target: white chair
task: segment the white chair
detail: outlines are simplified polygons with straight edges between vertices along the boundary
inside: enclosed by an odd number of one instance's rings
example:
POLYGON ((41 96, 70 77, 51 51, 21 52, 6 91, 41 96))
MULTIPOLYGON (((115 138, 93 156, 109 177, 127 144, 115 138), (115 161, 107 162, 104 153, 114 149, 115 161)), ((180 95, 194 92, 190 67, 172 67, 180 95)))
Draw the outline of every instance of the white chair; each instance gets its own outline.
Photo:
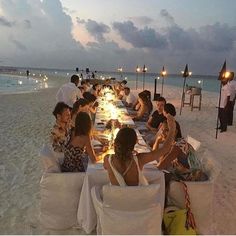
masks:
POLYGON ((97 215, 97 234, 143 234, 161 234, 161 229, 162 215, 161 206, 159 202, 157 201, 157 197, 160 193, 160 185, 156 184, 146 186, 134 186, 124 187, 107 185, 103 186, 102 192, 103 198, 102 201, 101 194, 101 188, 95 187, 92 188, 92 197, 95 208, 97 215))
POLYGON ((41 160, 41 162, 43 166, 44 171, 48 173, 57 173, 61 172, 60 169, 60 164, 64 157, 64 154, 62 153, 57 153, 53 151, 51 146, 48 144, 44 144, 39 153, 39 156, 41 160))
POLYGON ((41 197, 40 208, 40 221, 42 225, 46 228, 53 229, 57 229, 57 230, 70 228, 77 225, 77 213, 79 201, 85 173, 80 173, 44 173, 41 179, 40 184, 40 193, 41 197))
POLYGON ((188 135, 186 139, 186 140, 194 149, 196 151, 200 148, 201 144, 202 143, 192 137, 188 135))
POLYGON ((40 203, 40 221, 42 225, 46 228, 59 230, 64 229, 70 228, 77 225, 77 213, 79 201, 85 173, 61 173, 60 164, 63 159, 64 155, 53 151, 50 145, 44 144, 39 154, 44 168, 44 173, 41 179, 40 184, 40 194, 41 198, 40 203))
MULTIPOLYGON (((220 169, 219 165, 212 157, 209 151, 205 151, 202 155, 198 155, 203 167, 204 172, 208 175, 209 179, 208 181, 204 181, 194 182, 196 181, 188 182, 184 182, 187 184, 189 196, 190 196, 191 208, 195 218, 198 233, 203 234, 214 234, 213 221, 213 204, 214 184, 219 173, 220 169)), ((173 204, 181 208, 185 208, 185 200, 183 188, 182 184, 176 181, 172 181, 169 188, 168 197, 173 204)))

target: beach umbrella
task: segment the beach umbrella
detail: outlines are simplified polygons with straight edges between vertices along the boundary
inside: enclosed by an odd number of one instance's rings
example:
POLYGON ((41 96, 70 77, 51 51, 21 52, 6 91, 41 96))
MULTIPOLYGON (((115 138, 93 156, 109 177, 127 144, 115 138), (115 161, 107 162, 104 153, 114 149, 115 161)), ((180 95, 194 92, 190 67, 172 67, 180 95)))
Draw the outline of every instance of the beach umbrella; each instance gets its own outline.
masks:
POLYGON ((191 76, 192 72, 189 72, 188 68, 188 64, 186 64, 184 71, 182 73, 183 79, 184 77, 183 87, 181 101, 180 114, 181 116, 182 110, 183 105, 184 107, 185 93, 184 91, 186 83, 186 79, 190 74, 191 76))

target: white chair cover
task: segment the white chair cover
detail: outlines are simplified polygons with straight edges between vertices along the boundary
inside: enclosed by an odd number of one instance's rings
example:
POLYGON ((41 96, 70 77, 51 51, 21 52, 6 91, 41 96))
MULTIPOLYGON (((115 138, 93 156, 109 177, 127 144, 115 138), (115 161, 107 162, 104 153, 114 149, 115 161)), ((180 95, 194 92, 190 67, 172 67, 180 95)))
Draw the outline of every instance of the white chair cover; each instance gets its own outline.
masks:
POLYGON ((41 157, 41 162, 43 166, 44 171, 48 173, 57 173, 61 172, 60 167, 60 161, 64 158, 64 154, 62 153, 58 153, 54 152, 50 146, 51 145, 46 144, 45 143, 39 153, 40 159, 41 157))
POLYGON ((102 234, 117 235, 161 235, 161 223, 162 221, 160 205, 158 204, 150 208, 146 209, 137 211, 121 211, 110 208, 104 207, 101 216, 101 220, 102 234))
POLYGON ((104 185, 102 191, 103 201, 103 205, 107 207, 112 207, 113 209, 122 210, 129 210, 134 211, 148 208, 152 207, 158 202, 158 198, 157 197, 160 193, 160 184, 150 184, 152 185, 144 186, 127 186, 123 187, 111 185, 104 185))
POLYGON ((81 190, 85 174, 86 173, 80 173, 44 173, 41 180, 40 185, 41 204, 40 205, 40 219, 41 223, 45 228, 56 229, 66 229, 77 225, 77 213, 81 190))
POLYGON ((104 185, 103 188, 103 203, 100 195, 100 190, 97 186, 92 188, 92 197, 95 208, 97 215, 97 234, 161 234, 161 230, 162 214, 161 206, 157 199, 158 194, 160 194, 160 185, 138 186, 129 186, 124 187, 108 185, 104 185))
MULTIPOLYGON (((191 205, 191 209, 194 215, 196 223, 198 233, 203 234, 210 234, 214 233, 213 222, 213 196, 214 184, 219 172, 220 168, 218 164, 212 157, 210 153, 207 150, 201 157, 200 159, 203 165, 205 173, 209 174, 208 175, 209 179, 208 181, 204 181, 194 182, 196 181, 189 182, 185 182, 187 185, 190 198, 191 205)), ((184 194, 183 185, 178 182, 172 181, 170 185, 168 196, 173 204, 181 208, 185 208, 185 199, 184 194)))
POLYGON ((194 149, 196 151, 200 148, 201 144, 202 143, 188 135, 186 139, 186 140, 194 149))

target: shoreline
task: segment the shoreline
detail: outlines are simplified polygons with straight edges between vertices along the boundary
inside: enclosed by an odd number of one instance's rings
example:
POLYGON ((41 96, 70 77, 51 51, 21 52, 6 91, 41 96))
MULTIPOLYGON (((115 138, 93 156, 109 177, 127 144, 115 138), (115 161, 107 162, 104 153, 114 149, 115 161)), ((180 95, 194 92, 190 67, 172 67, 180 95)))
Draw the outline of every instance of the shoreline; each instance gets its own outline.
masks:
MULTIPOLYGON (((50 74, 45 76, 49 77, 48 78, 48 82, 50 82, 52 83, 48 85, 48 88, 57 88, 61 86, 64 83, 68 82, 70 75, 65 76, 58 74, 50 74)), ((0 95, 15 94, 34 93, 47 88, 37 88, 39 89, 28 91, 22 91, 0 92, 0 95)), ((19 72, 17 71, 13 71, 15 72, 9 72, 1 73, 0 71, 0 76, 3 75, 7 76, 7 75, 11 76, 15 76, 20 78, 22 77, 26 78, 26 76, 21 74, 19 76, 19 72)), ((154 82, 146 81, 146 85, 145 89, 149 89, 153 94, 154 92, 154 82)), ((202 95, 207 94, 218 95, 219 97, 219 92, 212 91, 202 90, 202 95)), ((165 84, 164 88, 166 89, 170 88, 177 89, 182 89, 182 88, 176 85, 173 85, 165 84)), ((133 88, 134 86, 135 81, 133 80, 129 80, 128 78, 128 87, 131 83, 133 85, 129 87, 132 88, 130 89, 135 91, 137 90, 133 88)), ((42 77, 35 76, 33 77, 31 76, 32 79, 38 80, 42 80, 42 77)), ((141 90, 139 87, 138 90, 141 90)), ((116 80, 119 81, 119 79, 116 80)))

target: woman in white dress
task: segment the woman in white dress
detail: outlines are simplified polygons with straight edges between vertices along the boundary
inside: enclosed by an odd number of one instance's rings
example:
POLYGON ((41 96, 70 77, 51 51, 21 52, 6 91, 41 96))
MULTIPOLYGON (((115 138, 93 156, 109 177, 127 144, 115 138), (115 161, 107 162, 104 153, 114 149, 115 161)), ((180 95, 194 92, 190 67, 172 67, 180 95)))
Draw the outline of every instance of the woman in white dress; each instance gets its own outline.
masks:
POLYGON ((143 166, 147 163, 156 160, 158 161, 160 157, 168 153, 171 147, 172 141, 173 143, 176 126, 174 118, 170 115, 167 116, 167 121, 170 128, 167 137, 163 145, 159 150, 155 149, 148 153, 142 153, 134 154, 134 147, 137 142, 137 136, 135 130, 131 128, 126 127, 121 129, 117 134, 114 144, 114 148, 115 154, 105 157, 104 162, 104 167, 108 172, 109 178, 112 185, 129 186, 148 185, 148 183, 144 176, 142 172, 143 166))

